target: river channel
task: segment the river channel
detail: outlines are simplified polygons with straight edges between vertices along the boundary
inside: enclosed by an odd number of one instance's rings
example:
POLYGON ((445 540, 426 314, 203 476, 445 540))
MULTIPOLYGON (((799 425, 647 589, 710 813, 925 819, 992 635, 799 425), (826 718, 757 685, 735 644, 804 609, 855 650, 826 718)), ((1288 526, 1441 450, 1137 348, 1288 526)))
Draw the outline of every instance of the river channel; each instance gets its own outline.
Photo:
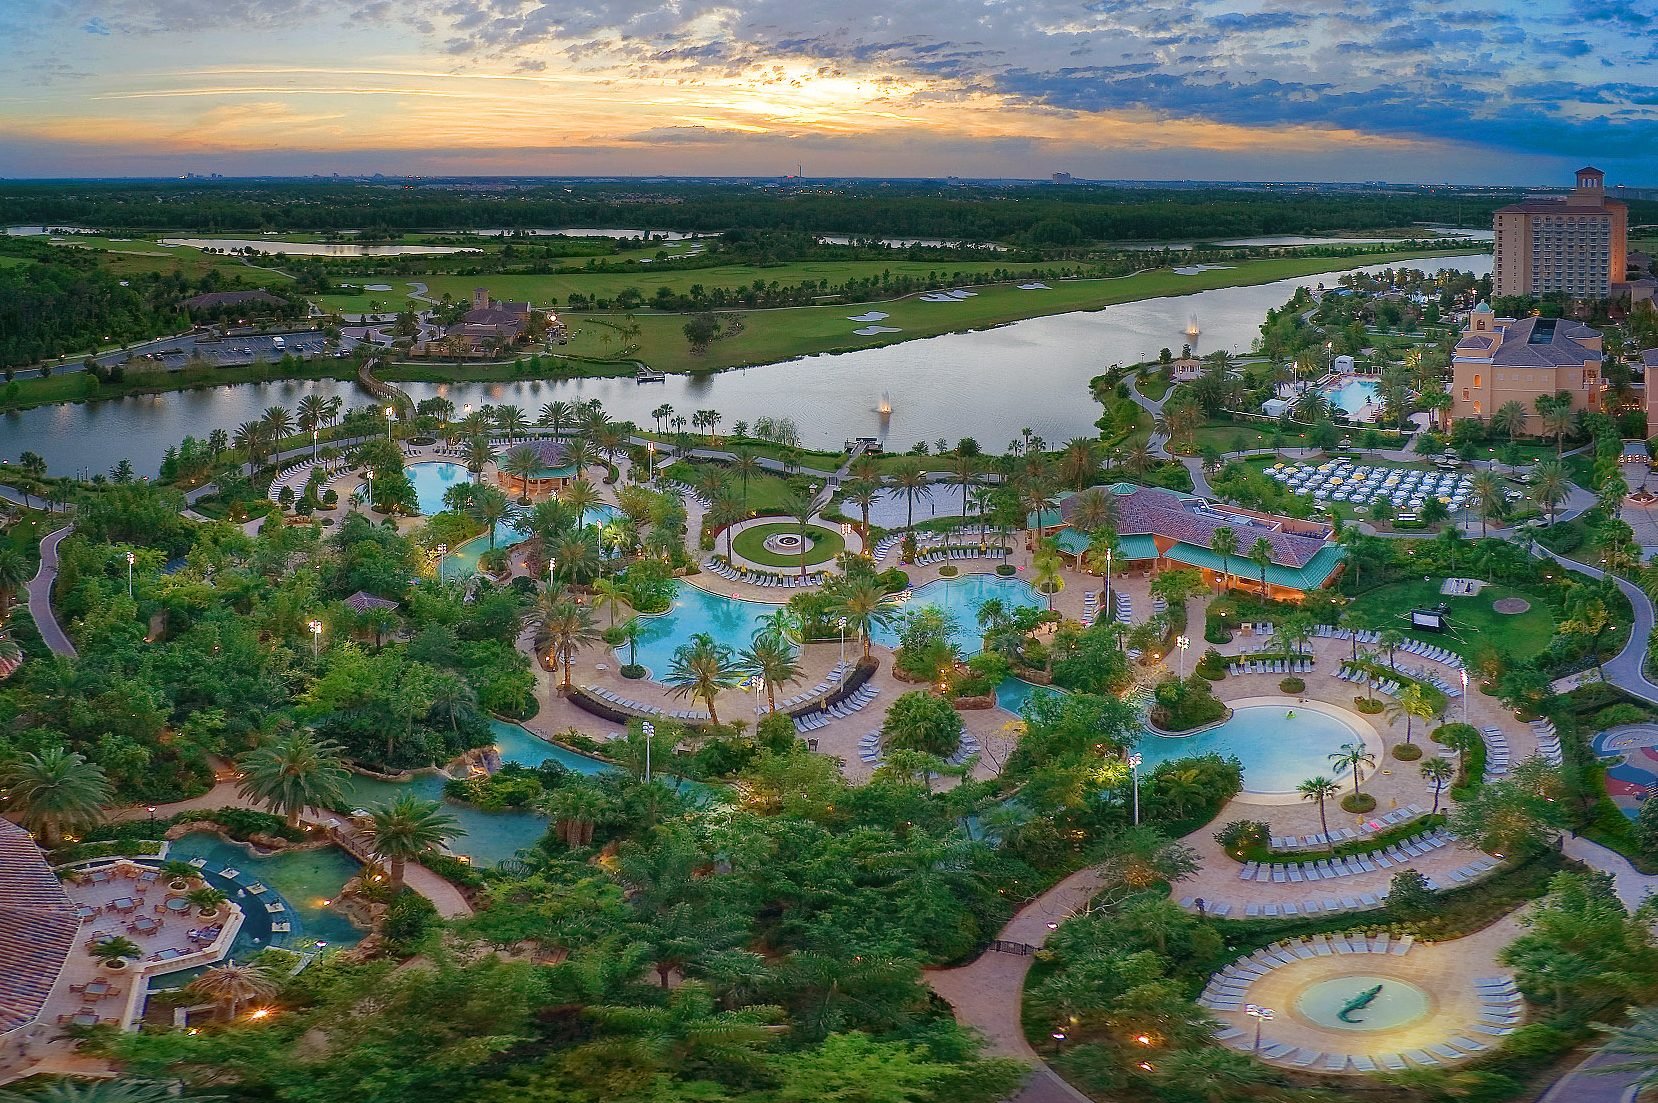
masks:
MULTIPOLYGON (((710 407, 723 413, 722 427, 763 416, 795 418, 805 446, 837 448, 851 436, 877 436, 892 448, 905 449, 917 441, 975 437, 986 450, 999 452, 1027 426, 1053 445, 1075 436, 1092 436, 1099 409, 1086 394, 1086 381, 1112 364, 1153 359, 1164 346, 1179 350, 1190 317, 1199 318, 1198 351, 1249 352, 1267 310, 1284 304, 1299 284, 1331 283, 1345 268, 1333 261, 1331 272, 1254 286, 1225 288, 1026 320, 983 331, 960 333, 701 376, 671 376, 661 385, 615 379, 405 385, 416 400, 438 394, 462 404, 511 403, 534 415, 546 401, 599 399, 613 418, 649 426, 651 409, 665 402, 684 414, 710 407), (876 412, 884 394, 890 398, 891 415, 876 412)), ((167 446, 256 418, 272 404, 293 408, 304 394, 344 395, 349 405, 367 405, 370 399, 351 382, 291 381, 196 389, 86 404, 65 404, 0 415, 0 460, 15 461, 24 450, 44 456, 53 474, 99 473, 128 458, 139 474, 154 475, 167 446)), ((1489 253, 1408 262, 1406 266, 1429 272, 1453 269, 1489 274, 1489 253)))

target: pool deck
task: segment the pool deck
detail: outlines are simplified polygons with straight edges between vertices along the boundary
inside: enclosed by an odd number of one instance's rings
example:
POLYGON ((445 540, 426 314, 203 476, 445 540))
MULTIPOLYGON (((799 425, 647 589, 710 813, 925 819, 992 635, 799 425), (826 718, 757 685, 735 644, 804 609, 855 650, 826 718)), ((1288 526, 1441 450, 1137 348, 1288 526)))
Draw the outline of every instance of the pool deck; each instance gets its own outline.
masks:
MULTIPOLYGON (((1366 894, 1385 896, 1395 870, 1387 869, 1312 884, 1239 881, 1240 866, 1213 838, 1214 825, 1241 819, 1268 821, 1274 835, 1310 835, 1322 832, 1316 803, 1264 804, 1244 793, 1223 807, 1213 822, 1181 840, 1198 852, 1202 870, 1178 884, 1175 895, 1231 904, 1236 915, 1252 904, 1279 904, 1332 895, 1357 898, 1366 894)), ((1341 811, 1337 798, 1325 806, 1331 829, 1357 827, 1373 817, 1415 802, 1424 809, 1432 807, 1433 789, 1419 774, 1421 760, 1405 763, 1391 758, 1391 748, 1404 740, 1404 721, 1390 722, 1382 714, 1359 717, 1375 728, 1389 752, 1377 757, 1377 768, 1361 782, 1363 791, 1377 798, 1377 810, 1363 817, 1341 811)), ((1336 706, 1357 715, 1352 698, 1362 690, 1333 676, 1352 652, 1348 641, 1316 638, 1312 643, 1317 673, 1302 676, 1308 685, 1303 697, 1336 706)), ((1496 700, 1471 687, 1468 693, 1468 722, 1479 728, 1498 727, 1505 733, 1514 763, 1524 760, 1537 752, 1537 736, 1496 700)), ((1479 851, 1448 844, 1413 862, 1410 867, 1443 883, 1448 874, 1479 857, 1479 851)), ((1214 687, 1222 700, 1281 695, 1278 674, 1231 675, 1214 687)), ((1416 724, 1414 741, 1427 756, 1443 750, 1425 737, 1433 725, 1416 724)), ((1225 654, 1240 654, 1260 641, 1239 639, 1216 649, 1225 654)), ((1462 701, 1449 705, 1451 719, 1461 720, 1462 701)), ((1430 663, 1425 657, 1409 655, 1412 664, 1430 663)), ((1343 787, 1343 795, 1352 791, 1350 782, 1343 787)), ((1448 800, 1448 793, 1441 797, 1442 811, 1448 800)))

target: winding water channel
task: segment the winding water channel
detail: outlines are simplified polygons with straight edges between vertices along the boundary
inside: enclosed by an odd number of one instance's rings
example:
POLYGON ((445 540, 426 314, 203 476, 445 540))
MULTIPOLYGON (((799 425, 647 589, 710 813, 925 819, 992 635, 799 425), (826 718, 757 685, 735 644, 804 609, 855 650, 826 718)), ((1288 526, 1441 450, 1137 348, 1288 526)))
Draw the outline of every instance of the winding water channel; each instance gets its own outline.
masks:
MULTIPOLYGON (((1112 364, 1154 359, 1163 346, 1179 350, 1190 315, 1197 314, 1202 330, 1197 349, 1248 352, 1267 310, 1284 304, 1298 284, 1333 283, 1335 274, 1350 270, 1333 261, 1330 273, 1253 286, 1218 289, 1020 321, 991 330, 943 335, 880 348, 817 356, 699 377, 670 376, 665 384, 640 385, 625 379, 405 385, 416 400, 442 393, 457 404, 512 403, 534 413, 545 401, 599 398, 613 418, 650 425, 650 409, 667 402, 682 412, 714 407, 724 415, 723 425, 764 416, 792 416, 808 447, 838 447, 849 437, 872 435, 899 449, 920 441, 975 436, 987 450, 999 451, 1026 426, 1052 443, 1093 433, 1098 408, 1086 395, 1086 381, 1112 364), (875 411, 884 392, 891 396, 892 414, 875 411)), ((154 475, 166 448, 184 438, 255 418, 272 405, 294 406, 304 394, 343 395, 351 406, 370 401, 352 382, 291 381, 197 389, 94 403, 44 407, 0 416, 0 459, 14 461, 26 450, 43 455, 53 473, 101 472, 128 458, 140 474, 154 475)), ((1410 262, 1407 266, 1429 272, 1455 269, 1489 274, 1491 255, 1473 254, 1410 262)))

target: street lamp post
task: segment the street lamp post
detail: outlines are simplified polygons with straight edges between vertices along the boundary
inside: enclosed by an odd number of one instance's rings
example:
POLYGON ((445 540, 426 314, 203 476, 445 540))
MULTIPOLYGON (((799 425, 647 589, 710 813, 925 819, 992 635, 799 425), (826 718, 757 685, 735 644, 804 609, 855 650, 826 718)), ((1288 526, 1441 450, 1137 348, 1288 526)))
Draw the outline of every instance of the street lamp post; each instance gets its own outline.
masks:
POLYGON ((313 444, 312 459, 314 464, 317 456, 318 440, 318 430, 314 426, 312 430, 313 444))
POLYGON ((1190 638, 1184 635, 1177 636, 1177 647, 1180 653, 1179 664, 1179 675, 1182 680, 1185 678, 1184 671, 1185 655, 1190 646, 1190 638))
POLYGON ((387 438, 388 442, 392 442, 392 435, 394 408, 390 406, 385 408, 385 413, 387 420, 387 438))
POLYGON ((1252 1052, 1258 1053, 1260 1049, 1262 1026, 1263 1022, 1270 1021, 1274 1018, 1274 1010, 1268 1007, 1251 1003, 1245 1005, 1245 1013, 1255 1019, 1256 1024, 1253 1048, 1252 1052))
POLYGON ((152 804, 147 806, 147 809, 149 817, 149 824, 153 827, 155 823, 156 806, 152 804))
POLYGON ((133 598, 133 575, 135 560, 135 553, 129 551, 125 556, 128 567, 128 581, 129 599, 133 598))
POLYGON ((318 658, 320 649, 320 639, 323 629, 322 623, 318 620, 312 619, 308 625, 312 635, 313 655, 314 660, 318 658))
POLYGON ((1106 549, 1106 558, 1107 562, 1105 600, 1106 612, 1109 619, 1115 619, 1112 602, 1112 574, 1113 550, 1109 545, 1106 549))
POLYGON ((1463 698, 1463 723, 1468 724, 1468 696, 1469 680, 1466 668, 1459 669, 1463 698))
POLYGON ((1133 780, 1133 822, 1136 827, 1140 822, 1139 795, 1139 768, 1143 761, 1142 755, 1135 753, 1129 756, 1128 762, 1131 768, 1133 780))
POLYGON ((847 618, 843 616, 838 619, 840 638, 840 668, 844 671, 846 666, 845 661, 845 646, 847 622, 847 618))
POLYGON ((642 721, 641 728, 645 738, 645 757, 644 780, 647 784, 651 779, 651 746, 655 733, 655 726, 650 720, 642 721))

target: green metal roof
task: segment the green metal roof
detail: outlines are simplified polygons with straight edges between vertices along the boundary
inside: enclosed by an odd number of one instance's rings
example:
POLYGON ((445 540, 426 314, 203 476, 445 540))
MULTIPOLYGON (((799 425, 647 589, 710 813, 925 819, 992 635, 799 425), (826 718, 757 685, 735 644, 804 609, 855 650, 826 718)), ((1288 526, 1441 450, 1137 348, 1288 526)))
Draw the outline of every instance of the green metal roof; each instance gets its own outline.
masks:
MULTIPOLYGON (((1147 533, 1118 537, 1115 559, 1119 562, 1156 559, 1158 555, 1154 538, 1147 533)), ((1072 555, 1082 555, 1090 545, 1090 536, 1067 527, 1056 534, 1055 539, 1061 550, 1072 555)))
MULTIPOLYGON (((1325 545, 1302 568, 1291 568, 1273 564, 1267 568, 1266 577, 1269 584, 1304 591, 1315 590, 1326 583, 1345 556, 1346 550, 1338 545, 1325 545)), ((1166 557, 1189 565, 1248 579, 1260 580, 1260 568, 1244 555, 1229 556, 1223 567, 1223 558, 1211 550, 1179 542, 1166 553, 1166 557)))

